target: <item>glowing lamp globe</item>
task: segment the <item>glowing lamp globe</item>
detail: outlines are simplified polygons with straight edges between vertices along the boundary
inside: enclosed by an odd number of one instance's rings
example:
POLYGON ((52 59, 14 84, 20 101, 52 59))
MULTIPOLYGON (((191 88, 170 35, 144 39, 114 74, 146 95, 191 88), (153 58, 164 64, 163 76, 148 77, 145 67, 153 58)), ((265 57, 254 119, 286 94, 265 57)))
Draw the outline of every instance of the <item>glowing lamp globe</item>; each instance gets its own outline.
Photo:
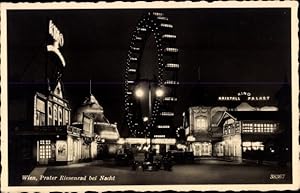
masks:
POLYGON ((164 92, 163 89, 159 88, 158 89, 157 88, 155 93, 157 97, 163 97, 164 96, 164 92))
POLYGON ((144 91, 140 88, 139 88, 135 90, 135 96, 138 98, 142 98, 144 95, 144 91))

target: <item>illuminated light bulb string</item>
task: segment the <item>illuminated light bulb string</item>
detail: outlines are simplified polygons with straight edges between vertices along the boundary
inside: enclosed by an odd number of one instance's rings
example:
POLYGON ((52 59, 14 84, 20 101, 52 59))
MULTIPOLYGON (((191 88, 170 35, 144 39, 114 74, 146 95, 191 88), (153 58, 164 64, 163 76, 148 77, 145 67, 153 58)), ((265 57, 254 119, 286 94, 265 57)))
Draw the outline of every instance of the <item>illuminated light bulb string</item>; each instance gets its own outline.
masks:
POLYGON ((172 119, 167 117, 173 117, 174 114, 173 109, 173 103, 177 101, 175 94, 175 90, 179 83, 177 79, 177 73, 179 69, 179 65, 177 61, 178 48, 174 45, 176 40, 176 35, 173 34, 173 25, 169 23, 169 19, 162 13, 156 12, 150 12, 144 15, 137 25, 132 35, 127 57, 125 71, 124 93, 125 97, 124 104, 125 102, 125 121, 132 137, 150 137, 151 130, 155 128, 170 128, 172 124, 172 119), (138 83, 140 82, 138 69, 140 69, 141 59, 146 42, 151 34, 154 35, 157 52, 157 61, 158 75, 156 83, 158 87, 155 92, 155 98, 153 104, 153 106, 149 96, 149 111, 151 111, 151 117, 145 119, 140 115, 138 115, 135 109, 138 104, 137 102, 138 98, 144 97, 145 94, 143 90, 137 87, 138 83), (147 123, 144 129, 139 123, 143 121, 147 123), (158 123, 161 116, 162 118, 168 122, 158 123), (161 113, 162 108, 167 113, 161 113))

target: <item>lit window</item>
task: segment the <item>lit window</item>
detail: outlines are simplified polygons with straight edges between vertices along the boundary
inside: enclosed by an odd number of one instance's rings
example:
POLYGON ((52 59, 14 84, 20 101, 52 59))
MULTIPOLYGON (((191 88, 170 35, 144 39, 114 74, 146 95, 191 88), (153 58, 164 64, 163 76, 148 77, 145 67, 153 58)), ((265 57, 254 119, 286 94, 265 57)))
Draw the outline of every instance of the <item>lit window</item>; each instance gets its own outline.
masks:
POLYGON ((39 145, 40 143, 39 148, 39 155, 41 156, 38 156, 42 159, 46 159, 51 158, 51 141, 49 140, 40 140, 39 145))
POLYGON ((198 117, 200 118, 196 118, 196 128, 202 130, 204 130, 208 128, 208 123, 206 118, 204 117, 198 117))

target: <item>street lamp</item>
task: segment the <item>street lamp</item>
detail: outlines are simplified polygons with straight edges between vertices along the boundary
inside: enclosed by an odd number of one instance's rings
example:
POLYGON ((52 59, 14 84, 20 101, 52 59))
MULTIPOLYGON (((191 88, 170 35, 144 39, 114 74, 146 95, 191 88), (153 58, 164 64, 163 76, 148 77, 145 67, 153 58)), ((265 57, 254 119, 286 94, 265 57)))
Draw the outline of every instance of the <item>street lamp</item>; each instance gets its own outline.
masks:
MULTIPOLYGON (((146 81, 148 82, 148 102, 149 118, 151 114, 152 102, 152 94, 151 83, 150 81, 146 81)), ((134 93, 136 97, 136 98, 141 99, 143 99, 145 96, 145 88, 144 88, 140 86, 139 86, 135 89, 134 93)), ((161 87, 159 87, 155 89, 155 96, 158 98, 162 98, 165 94, 165 92, 163 88, 161 87)), ((145 120, 144 122, 146 122, 145 120)))
POLYGON ((137 88, 135 91, 135 96, 138 98, 143 98, 144 96, 144 90, 141 88, 137 88))
MULTIPOLYGON (((154 84, 152 88, 151 85, 151 83, 154 81, 148 80, 144 80, 148 85, 148 116, 144 116, 142 119, 144 123, 148 122, 148 126, 149 126, 149 122, 151 118, 152 108, 152 91, 153 89, 156 98, 161 98, 165 95, 165 91, 164 91, 163 87, 155 87, 154 89, 154 84)), ((146 98, 145 94, 147 91, 147 90, 146 86, 141 85, 137 85, 137 86, 134 91, 135 97, 138 99, 142 99, 146 98)), ((152 145, 151 134, 152 133, 150 128, 149 127, 150 131, 150 149, 152 145)))
POLYGON ((164 90, 161 88, 157 88, 155 92, 156 96, 160 98, 164 96, 164 90))
POLYGON ((146 116, 144 117, 143 118, 143 122, 146 122, 150 119, 146 116))

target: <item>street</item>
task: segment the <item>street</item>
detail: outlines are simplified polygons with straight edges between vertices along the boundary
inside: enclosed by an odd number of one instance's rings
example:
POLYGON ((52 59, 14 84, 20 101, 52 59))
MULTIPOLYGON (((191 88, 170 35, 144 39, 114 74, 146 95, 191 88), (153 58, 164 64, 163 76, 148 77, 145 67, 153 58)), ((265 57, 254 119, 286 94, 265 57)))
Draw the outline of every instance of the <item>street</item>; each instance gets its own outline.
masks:
POLYGON ((35 168, 31 175, 36 176, 36 180, 23 180, 22 185, 105 185, 139 185, 146 184, 150 185, 169 184, 232 184, 287 183, 292 182, 287 167, 281 167, 274 165, 259 165, 252 163, 244 163, 238 164, 233 162, 211 159, 204 160, 198 160, 191 164, 178 165, 174 165, 171 172, 162 170, 158 171, 144 171, 140 170, 134 171, 128 166, 116 166, 113 160, 105 162, 101 161, 94 161, 90 163, 82 163, 64 166, 57 166, 39 167, 35 168))

